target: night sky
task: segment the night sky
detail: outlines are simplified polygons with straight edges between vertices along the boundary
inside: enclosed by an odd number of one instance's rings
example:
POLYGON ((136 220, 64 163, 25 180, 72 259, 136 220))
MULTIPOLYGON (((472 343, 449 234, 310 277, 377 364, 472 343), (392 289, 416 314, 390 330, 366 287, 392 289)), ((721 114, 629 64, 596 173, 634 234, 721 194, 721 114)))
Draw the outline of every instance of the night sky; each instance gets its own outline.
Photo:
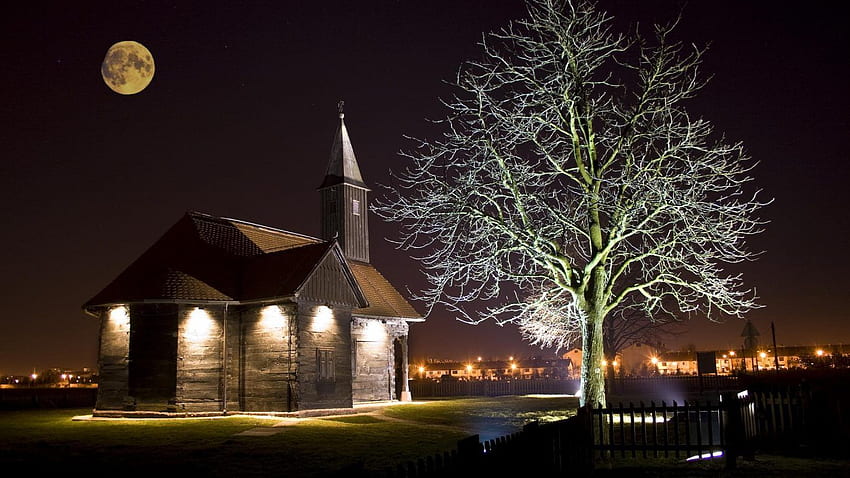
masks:
MULTIPOLYGON (((0 281, 4 309, 0 318, 0 373, 29 373, 34 368, 96 366, 98 323, 80 308, 189 210, 236 218, 313 235, 319 235, 319 185, 324 174, 337 120, 336 101, 345 100, 346 122, 364 178, 378 197, 391 169, 402 167, 398 151, 412 145, 403 136, 434 137, 437 129, 425 119, 444 115, 438 99, 452 92, 443 81, 451 79, 462 60, 477 56, 479 36, 525 14, 522 2, 484 0, 362 1, 336 2, 14 2, 0 17, 0 220, 0 281), (156 74, 150 86, 140 94, 125 97, 109 90, 100 77, 100 64, 110 44, 131 39, 146 45, 156 60, 156 74)), ((759 261, 739 267, 749 285, 756 287, 765 307, 749 315, 766 340, 774 320, 779 344, 813 344, 850 342, 847 312, 850 183, 848 161, 850 44, 845 15, 829 2, 807 2, 784 7, 777 2, 724 1, 694 2, 685 9, 678 38, 699 44, 712 43, 703 68, 714 79, 691 104, 691 113, 708 118, 731 140, 741 140, 757 161, 756 182, 774 202, 762 215, 770 221, 767 232, 751 241, 753 249, 766 251, 759 261)), ((439 310, 411 330, 411 358, 528 355, 541 352, 522 343, 515 328, 458 324, 451 315, 439 310)), ((423 285, 416 263, 383 239, 395 235, 398 227, 371 216, 372 262, 401 290, 423 285)), ((692 343, 700 348, 740 346, 741 320, 718 325, 696 318, 689 323, 689 332, 668 342, 672 347, 692 343)), ((681 1, 622 1, 600 2, 621 23, 667 21, 675 16, 681 1)))

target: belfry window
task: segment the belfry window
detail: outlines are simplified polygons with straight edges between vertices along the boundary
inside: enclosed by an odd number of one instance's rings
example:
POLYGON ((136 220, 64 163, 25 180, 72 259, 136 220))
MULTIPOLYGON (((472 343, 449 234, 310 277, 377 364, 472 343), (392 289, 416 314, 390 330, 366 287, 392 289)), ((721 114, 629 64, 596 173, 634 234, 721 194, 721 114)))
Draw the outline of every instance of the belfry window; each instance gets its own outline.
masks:
POLYGON ((352 202, 352 211, 353 215, 358 216, 360 215, 360 201, 355 199, 352 202))

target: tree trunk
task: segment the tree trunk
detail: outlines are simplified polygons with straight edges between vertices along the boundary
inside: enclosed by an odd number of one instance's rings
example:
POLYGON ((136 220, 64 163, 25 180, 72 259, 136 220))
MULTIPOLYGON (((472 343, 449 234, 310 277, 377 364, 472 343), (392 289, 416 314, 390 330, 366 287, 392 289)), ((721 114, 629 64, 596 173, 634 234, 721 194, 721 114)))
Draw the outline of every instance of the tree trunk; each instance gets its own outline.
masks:
POLYGON ((586 290, 581 304, 585 312, 585 319, 582 331, 583 346, 582 369, 582 383, 580 401, 581 406, 588 404, 596 406, 605 405, 605 382, 604 369, 602 363, 604 359, 604 338, 603 327, 605 315, 603 311, 605 302, 604 287, 606 283, 606 273, 603 265, 597 265, 591 272, 591 279, 586 290))
POLYGON ((602 362, 604 358, 602 337, 603 329, 603 318, 598 314, 589 314, 582 330, 583 347, 582 366, 582 380, 580 402, 581 407, 587 404, 595 406, 605 403, 605 382, 602 362))

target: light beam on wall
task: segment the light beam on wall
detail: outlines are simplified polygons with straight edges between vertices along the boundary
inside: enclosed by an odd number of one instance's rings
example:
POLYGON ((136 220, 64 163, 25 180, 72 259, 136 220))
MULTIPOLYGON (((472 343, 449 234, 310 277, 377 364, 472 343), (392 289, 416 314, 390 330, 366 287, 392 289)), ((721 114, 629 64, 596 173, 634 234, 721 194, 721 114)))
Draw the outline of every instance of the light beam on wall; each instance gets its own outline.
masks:
POLYGON ((260 325, 265 329, 284 329, 287 324, 287 319, 281 307, 276 305, 264 307, 261 311, 260 325))
POLYGON ((189 313, 185 326, 185 333, 187 337, 195 341, 199 341, 205 339, 209 335, 212 325, 212 320, 209 314, 203 309, 197 307, 189 313))
POLYGON ((112 324, 117 327, 121 328, 128 327, 130 320, 129 312, 126 306, 118 306, 111 309, 109 313, 109 319, 112 324))
POLYGON ((325 332, 331 328, 333 321, 333 312, 331 308, 325 305, 321 305, 316 308, 313 318, 311 329, 314 332, 325 332))
POLYGON ((363 340, 371 342, 381 342, 385 341, 387 334, 386 329, 382 323, 376 320, 369 320, 365 325, 363 331, 363 340))

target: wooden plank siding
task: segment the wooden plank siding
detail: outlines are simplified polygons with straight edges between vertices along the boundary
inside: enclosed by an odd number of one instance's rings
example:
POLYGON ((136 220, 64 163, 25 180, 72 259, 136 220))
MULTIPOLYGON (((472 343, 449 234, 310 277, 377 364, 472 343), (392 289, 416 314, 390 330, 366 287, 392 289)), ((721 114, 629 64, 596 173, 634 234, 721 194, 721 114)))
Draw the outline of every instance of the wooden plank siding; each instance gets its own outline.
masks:
POLYGON ((236 360, 231 359, 229 370, 239 370, 238 374, 231 373, 231 385, 228 389, 231 393, 236 392, 227 402, 237 401, 238 405, 231 408, 246 411, 291 411, 295 405, 293 392, 296 366, 295 359, 295 350, 297 346, 297 335, 293 333, 293 319, 296 313, 296 308, 293 304, 248 307, 240 313, 241 324, 239 335, 234 337, 234 341, 240 345, 236 360), (237 379, 238 387, 233 387, 233 378, 237 379))
POLYGON ((224 342, 224 307, 208 307, 202 308, 190 305, 181 305, 178 310, 176 381, 176 398, 175 403, 177 411, 187 411, 202 412, 219 411, 223 409, 224 368, 223 364, 224 342))
POLYGON ((297 309, 298 337, 297 360, 297 385, 295 395, 298 409, 335 408, 352 408, 351 369, 351 336, 350 331, 351 309, 338 307, 328 310, 323 309, 324 305, 301 303, 297 309), (318 350, 331 350, 333 354, 334 375, 332 380, 319 380, 318 350))
POLYGON ((99 378, 96 408, 103 409, 123 410, 128 404, 128 374, 130 330, 129 312, 125 307, 103 308, 100 313, 100 329, 98 363, 99 378))
POLYGON ((130 307, 130 327, 128 378, 128 403, 134 410, 155 411, 174 411, 176 395, 176 382, 178 330, 178 306, 174 304, 135 304, 130 307))

